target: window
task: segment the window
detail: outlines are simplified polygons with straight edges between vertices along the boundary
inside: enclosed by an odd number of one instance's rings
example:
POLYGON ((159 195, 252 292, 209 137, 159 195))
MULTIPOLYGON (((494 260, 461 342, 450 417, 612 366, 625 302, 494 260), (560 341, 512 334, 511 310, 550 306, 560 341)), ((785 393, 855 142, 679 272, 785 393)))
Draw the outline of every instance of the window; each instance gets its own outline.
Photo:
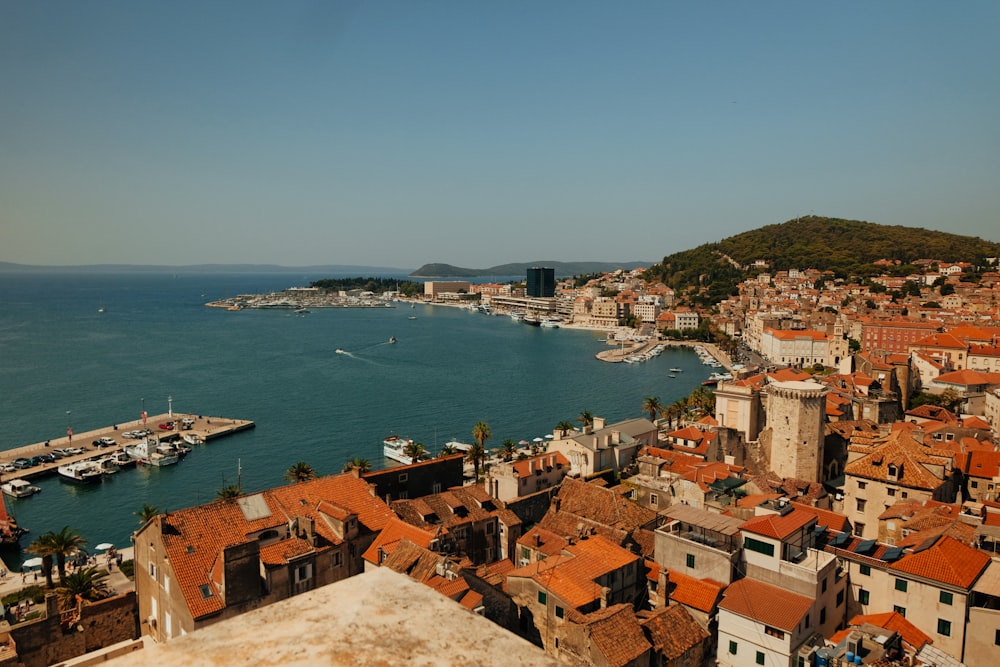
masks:
POLYGON ((650 505, 654 507, 658 506, 658 498, 656 494, 650 494, 650 505))
POLYGON ((862 481, 859 481, 858 484, 858 489, 861 490, 865 489, 867 485, 867 483, 862 481))
POLYGON ((820 625, 821 625, 825 624, 826 620, 826 609, 825 607, 820 610, 820 617, 819 621, 820 625))
POLYGON ((838 607, 842 605, 844 601, 845 595, 845 593, 843 589, 837 593, 836 600, 836 606, 838 607))
POLYGON ((485 531, 487 535, 491 535, 494 534, 495 528, 495 524, 491 522, 486 525, 486 531, 485 531))
POLYGON ((906 614, 906 608, 903 607, 898 605, 894 605, 893 610, 898 613, 905 618, 906 614))
POLYGON ((398 480, 400 483, 404 483, 408 481, 408 473, 402 473, 398 475, 398 480))
POLYGON ((862 512, 865 510, 866 502, 866 500, 862 499, 856 499, 856 507, 857 511, 862 512))
POLYGON ((762 651, 757 651, 756 654, 756 664, 760 665, 764 665, 765 663, 765 655, 762 651))
POLYGON ((908 582, 905 580, 897 578, 895 581, 895 590, 902 592, 907 592, 908 582))
POLYGON ((970 482, 971 488, 978 488, 978 482, 976 481, 972 481, 970 482))
POLYGON ((436 494, 441 493, 442 489, 442 484, 439 482, 434 482, 432 485, 432 494, 436 494))
POLYGON ((333 553, 333 566, 338 567, 342 565, 342 552, 338 551, 333 553))
POLYGON ((539 591, 538 594, 538 602, 541 604, 547 604, 547 594, 543 591, 539 591))
MULTIPOLYGON (((734 641, 729 641, 729 646, 728 650, 730 655, 737 655, 737 643, 734 641)), ((1000 644, 1000 631, 998 631, 998 644, 1000 644)))
POLYGON ((887 491, 888 495, 891 496, 895 496, 897 490, 894 488, 888 488, 887 491))
POLYGON ((937 631, 939 635, 946 636, 950 636, 951 632, 951 622, 947 620, 942 619, 938 619, 937 626, 937 631))
POLYGON ((556 606, 555 611, 555 613, 556 617, 561 619, 564 618, 564 608, 560 606, 556 606))
POLYGON ((861 564, 859 568, 859 571, 861 575, 870 576, 871 570, 870 566, 865 564, 861 564))
POLYGON ((865 524, 861 523, 856 523, 854 527, 854 534, 859 537, 863 536, 865 524))
POLYGON ((1000 646, 1000 629, 999 629, 995 631, 994 645, 1000 646))
POLYGON ((953 605, 953 595, 951 592, 941 591, 939 595, 939 603, 947 605, 953 605))
POLYGON ((204 600, 210 598, 214 596, 213 590, 209 584, 204 584, 199 586, 199 590, 204 600))
POLYGON ((764 554, 768 556, 774 556, 774 545, 749 537, 744 537, 744 547, 748 550, 764 554))
POLYGON ((686 554, 686 566, 689 568, 695 568, 695 554, 686 554))
POLYGON ((821 589, 822 593, 826 593, 828 586, 828 581, 825 577, 822 582, 821 589))
POLYGON ((782 630, 769 626, 765 626, 765 634, 780 639, 784 639, 785 634, 782 630))
POLYGON ((858 595, 858 600, 859 604, 864 605, 868 605, 869 603, 870 594, 868 590, 860 589, 858 595))

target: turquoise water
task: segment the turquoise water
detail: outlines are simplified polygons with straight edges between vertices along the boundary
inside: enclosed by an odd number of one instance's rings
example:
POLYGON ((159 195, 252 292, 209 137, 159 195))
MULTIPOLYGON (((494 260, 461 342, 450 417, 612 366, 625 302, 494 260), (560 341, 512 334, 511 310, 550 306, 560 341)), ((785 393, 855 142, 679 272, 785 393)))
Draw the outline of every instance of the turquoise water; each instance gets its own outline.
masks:
MULTIPOLYGON (((593 357, 604 348, 603 332, 534 328, 509 320, 442 306, 315 310, 307 316, 283 311, 227 311, 203 307, 204 302, 236 294, 266 292, 324 277, 295 274, 30 274, 0 274, 0 447, 9 448, 63 436, 68 423, 78 433, 138 418, 143 402, 149 414, 167 413, 169 395, 175 411, 253 420, 258 428, 198 447, 178 466, 123 471, 95 487, 75 487, 53 478, 39 480, 43 492, 25 500, 6 499, 9 509, 32 536, 67 525, 80 531, 92 545, 106 541, 125 546, 138 521, 132 513, 148 503, 164 511, 211 501, 220 487, 235 483, 239 466, 244 490, 253 491, 281 484, 284 471, 296 461, 307 461, 322 474, 338 473, 346 460, 359 455, 382 467, 381 440, 391 432, 423 442, 433 453, 452 438, 469 442, 475 422, 488 422, 493 434, 486 447, 498 447, 505 438, 529 440, 550 433, 559 421, 574 421, 583 409, 612 421, 641 416, 644 397, 655 394, 666 405, 686 395, 709 375, 693 353, 678 349, 641 364, 606 364, 593 357), (677 378, 668 378, 668 367, 685 368, 677 378)), ((18 565, 19 557, 4 553, 8 565, 18 565)))

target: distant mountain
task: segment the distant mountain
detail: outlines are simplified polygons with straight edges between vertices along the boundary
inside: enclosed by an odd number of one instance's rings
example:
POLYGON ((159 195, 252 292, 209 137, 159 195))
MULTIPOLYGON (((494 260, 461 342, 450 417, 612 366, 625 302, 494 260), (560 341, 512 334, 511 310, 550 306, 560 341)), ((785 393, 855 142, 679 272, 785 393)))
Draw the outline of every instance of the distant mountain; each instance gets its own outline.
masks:
POLYGON ((770 225, 665 257, 662 262, 651 267, 646 276, 650 279, 658 278, 680 293, 691 295, 691 301, 711 305, 735 293, 737 284, 746 278, 762 271, 778 271, 792 268, 828 270, 840 277, 863 277, 885 272, 904 275, 917 271, 911 263, 919 259, 930 259, 946 262, 964 261, 983 267, 985 257, 1000 257, 1000 244, 977 238, 918 228, 880 225, 869 222, 810 216, 770 225), (874 266, 874 262, 882 259, 900 261, 896 267, 874 266), (755 260, 764 260, 769 263, 766 269, 751 269, 755 260))
POLYGON ((400 268, 348 265, 328 265, 286 266, 266 264, 205 264, 176 266, 170 265, 143 265, 119 264, 48 266, 19 264, 7 262, 0 262, 0 272, 110 272, 167 273, 305 273, 321 275, 339 274, 377 276, 381 275, 406 276, 411 269, 400 268))
POLYGON ((465 268, 441 263, 425 264, 411 273, 409 277, 428 278, 466 278, 490 276, 525 276, 527 268, 536 267, 553 268, 557 278, 614 271, 620 269, 628 270, 649 266, 651 262, 634 261, 630 262, 575 262, 538 261, 523 263, 511 263, 480 269, 465 268))

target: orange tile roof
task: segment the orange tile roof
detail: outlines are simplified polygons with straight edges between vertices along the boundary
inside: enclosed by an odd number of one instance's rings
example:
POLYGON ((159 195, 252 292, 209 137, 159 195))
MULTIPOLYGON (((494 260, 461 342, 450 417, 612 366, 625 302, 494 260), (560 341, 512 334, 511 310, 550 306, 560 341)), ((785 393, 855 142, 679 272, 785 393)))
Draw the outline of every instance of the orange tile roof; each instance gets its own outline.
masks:
POLYGON ((632 664, 652 648, 636 617, 631 605, 627 604, 620 604, 598 610, 587 615, 584 624, 594 645, 605 659, 600 662, 611 667, 619 667, 632 664))
POLYGON ((1000 374, 964 369, 942 374, 933 379, 934 382, 965 386, 997 384, 1000 384, 1000 374))
POLYGON ((946 470, 951 464, 951 454, 943 450, 936 450, 925 446, 914 439, 907 428, 894 429, 889 435, 878 439, 871 445, 849 445, 849 452, 863 453, 861 457, 847 464, 844 469, 845 475, 880 481, 884 482, 888 480, 888 469, 890 465, 896 465, 898 477, 894 482, 911 488, 929 490, 935 490, 944 483, 943 479, 934 474, 927 466, 944 466, 946 470))
POLYGON ((783 539, 812 522, 816 521, 815 514, 796 508, 784 516, 776 514, 765 514, 751 518, 740 525, 740 531, 749 532, 777 539, 783 539))
POLYGON ((792 505, 797 509, 811 514, 817 518, 818 524, 816 525, 824 526, 831 530, 835 530, 841 532, 846 532, 850 527, 850 522, 847 516, 833 511, 819 508, 799 502, 792 501, 792 505))
POLYGON ((199 619, 221 611, 225 604, 217 588, 221 581, 223 549, 248 542, 251 536, 270 528, 284 534, 290 521, 299 516, 312 517, 316 534, 322 538, 319 546, 305 548, 305 542, 287 539, 262 548, 261 559, 266 565, 277 564, 282 557, 296 558, 310 551, 322 551, 342 542, 324 517, 320 506, 324 501, 349 510, 357 514, 362 534, 377 532, 393 517, 391 510, 379 499, 372 496, 368 483, 349 474, 340 474, 270 489, 230 501, 220 501, 171 512, 160 516, 142 530, 158 530, 171 568, 193 618, 199 619), (241 508, 241 503, 254 503, 265 510, 260 517, 249 519, 241 508), (216 589, 210 596, 203 595, 201 587, 207 585, 216 589))
POLYGON ((379 551, 380 547, 387 554, 391 553, 400 540, 405 539, 423 548, 429 548, 431 542, 436 535, 436 531, 430 531, 414 526, 394 517, 388 521, 382 530, 362 556, 367 561, 376 565, 380 564, 379 551))
POLYGON ((512 465, 514 470, 519 478, 523 478, 533 476, 536 469, 549 470, 560 465, 568 471, 570 464, 569 460, 560 452, 557 451, 538 455, 514 462, 512 465))
POLYGON ((981 449, 977 449, 956 455, 956 465, 964 471, 969 476, 981 478, 992 478, 1000 476, 1000 451, 981 449))
POLYGON ((792 633, 812 607, 813 599, 792 593, 784 589, 751 579, 745 578, 733 582, 726 590, 719 608, 792 633))
POLYGON ((827 340, 830 338, 826 333, 813 330, 787 330, 765 329, 765 333, 770 333, 772 336, 781 340, 793 340, 807 338, 815 340, 827 340))
POLYGON ((941 536, 933 546, 918 552, 906 554, 899 560, 889 566, 891 570, 922 577, 943 583, 969 589, 991 561, 989 555, 966 545, 948 536, 941 536))
POLYGON ((928 643, 932 643, 932 639, 900 614, 896 611, 865 615, 857 615, 850 620, 850 626, 858 626, 869 624, 898 633, 905 643, 918 650, 928 643))
POLYGON ((668 597, 675 602, 700 611, 711 614, 715 609, 726 587, 723 583, 709 579, 699 579, 685 574, 678 571, 668 570, 668 597))
POLYGON ((656 651, 662 654, 668 664, 672 664, 695 646, 708 640, 710 636, 682 605, 673 605, 640 615, 640 623, 645 630, 656 651))

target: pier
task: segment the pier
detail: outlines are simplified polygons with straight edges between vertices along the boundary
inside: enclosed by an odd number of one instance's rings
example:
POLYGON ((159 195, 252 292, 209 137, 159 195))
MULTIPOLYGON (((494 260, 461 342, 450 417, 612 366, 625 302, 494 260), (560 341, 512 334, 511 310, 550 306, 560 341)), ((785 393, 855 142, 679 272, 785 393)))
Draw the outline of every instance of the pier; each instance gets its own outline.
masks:
POLYGON ((117 424, 85 432, 63 435, 57 438, 0 451, 0 464, 9 464, 20 457, 27 459, 49 453, 54 449, 78 448, 84 450, 81 454, 63 457, 54 462, 48 462, 0 474, 3 480, 14 478, 29 480, 55 473, 59 465, 93 458, 114 452, 138 441, 124 436, 125 432, 143 429, 152 429, 156 438, 179 437, 183 434, 195 434, 207 443, 211 440, 255 427, 254 421, 211 416, 176 413, 148 416, 145 421, 141 419, 117 424), (92 443, 101 438, 112 438, 116 444, 98 447, 92 443), (173 421, 173 430, 160 429, 159 424, 173 421), (191 420, 191 428, 182 428, 183 420, 191 420))

